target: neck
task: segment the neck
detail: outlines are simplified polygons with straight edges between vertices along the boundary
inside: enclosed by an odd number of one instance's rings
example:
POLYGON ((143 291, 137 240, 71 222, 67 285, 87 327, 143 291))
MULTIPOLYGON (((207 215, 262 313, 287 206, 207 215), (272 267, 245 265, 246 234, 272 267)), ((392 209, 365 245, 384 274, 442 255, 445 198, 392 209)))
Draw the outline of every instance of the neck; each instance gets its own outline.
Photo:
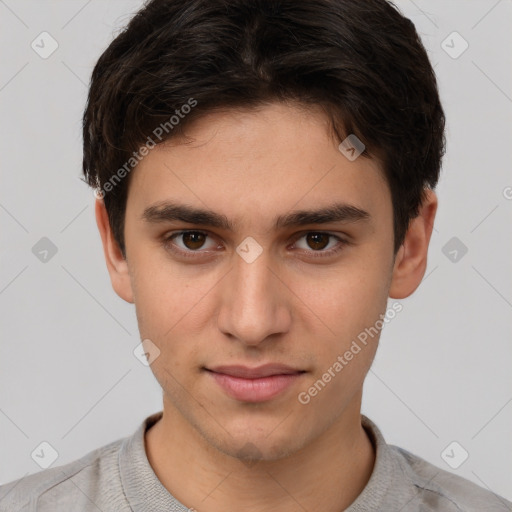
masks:
POLYGON ((164 415, 146 434, 145 440, 148 459, 157 476, 167 490, 184 505, 199 512, 220 512, 226 510, 240 509, 249 512, 260 512, 275 509, 285 512, 299 510, 321 510, 325 512, 339 512, 346 509, 362 491, 371 476, 375 459, 374 447, 361 424, 360 394, 344 413, 319 437, 298 451, 276 460, 242 461, 219 451, 205 440, 170 403, 164 403, 164 415))

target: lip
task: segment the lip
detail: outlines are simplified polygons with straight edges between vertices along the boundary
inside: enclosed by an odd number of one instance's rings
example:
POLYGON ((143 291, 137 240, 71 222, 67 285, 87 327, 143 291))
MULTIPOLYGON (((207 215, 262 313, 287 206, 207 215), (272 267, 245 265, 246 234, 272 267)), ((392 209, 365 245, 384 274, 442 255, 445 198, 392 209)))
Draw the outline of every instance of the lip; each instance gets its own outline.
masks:
POLYGON ((295 369, 285 365, 275 364, 269 364, 254 368, 242 366, 220 366, 209 369, 205 368, 207 372, 225 393, 232 398, 239 401, 256 403, 270 400, 282 393, 298 380, 305 371, 295 369))
POLYGON ((268 363, 267 364, 252 368, 241 365, 232 365, 218 366, 206 369, 216 373, 218 373, 234 377, 238 377, 248 379, 254 379, 277 375, 287 375, 301 373, 302 371, 283 364, 268 363))

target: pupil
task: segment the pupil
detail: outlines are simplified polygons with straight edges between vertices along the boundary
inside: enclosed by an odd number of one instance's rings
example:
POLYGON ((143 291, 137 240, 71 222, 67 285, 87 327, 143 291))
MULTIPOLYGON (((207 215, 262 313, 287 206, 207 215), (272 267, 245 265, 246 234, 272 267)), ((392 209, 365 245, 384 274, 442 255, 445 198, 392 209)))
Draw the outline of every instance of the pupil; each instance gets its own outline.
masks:
POLYGON ((185 244, 188 248, 192 249, 196 249, 201 247, 203 245, 204 241, 204 234, 197 232, 192 232, 190 233, 186 233, 183 235, 185 240, 185 244), (191 243, 192 247, 188 247, 191 243))
POLYGON ((317 233, 315 234, 309 234, 308 237, 308 242, 311 242, 312 237, 313 239, 313 245, 310 244, 311 247, 315 249, 320 249, 324 248, 328 244, 326 243, 323 244, 318 240, 324 237, 324 240, 329 236, 323 233, 317 233), (320 244, 320 247, 317 245, 320 244))

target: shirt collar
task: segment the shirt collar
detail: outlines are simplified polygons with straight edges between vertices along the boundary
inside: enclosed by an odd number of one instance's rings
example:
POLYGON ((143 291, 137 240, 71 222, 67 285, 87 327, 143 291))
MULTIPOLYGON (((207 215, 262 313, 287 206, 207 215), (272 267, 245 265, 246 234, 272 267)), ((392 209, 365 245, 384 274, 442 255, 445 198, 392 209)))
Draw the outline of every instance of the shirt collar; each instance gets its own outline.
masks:
MULTIPOLYGON (((123 441, 119 454, 119 468, 122 483, 126 497, 131 507, 134 512, 154 512, 162 510, 167 510, 171 512, 189 512, 189 509, 172 496, 162 484, 154 472, 148 460, 145 448, 145 432, 162 417, 164 412, 160 411, 149 416, 143 421, 134 434, 123 441)), ((392 485, 397 463, 390 449, 377 426, 367 416, 361 415, 361 422, 373 445, 376 453, 373 471, 367 484, 361 493, 345 512, 367 512, 370 503, 373 509, 378 510, 378 506, 383 503, 385 497, 392 485)))

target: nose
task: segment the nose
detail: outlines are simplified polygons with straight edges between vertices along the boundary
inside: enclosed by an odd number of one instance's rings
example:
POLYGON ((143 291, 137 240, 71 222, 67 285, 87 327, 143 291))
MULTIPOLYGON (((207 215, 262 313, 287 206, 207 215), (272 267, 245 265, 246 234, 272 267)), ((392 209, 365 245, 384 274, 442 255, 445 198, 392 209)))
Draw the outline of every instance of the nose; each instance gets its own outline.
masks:
POLYGON ((218 328, 225 334, 248 346, 257 346, 273 335, 283 334, 289 330, 291 321, 291 314, 288 303, 291 294, 271 262, 268 251, 264 250, 255 260, 249 263, 235 253, 233 267, 226 277, 223 284, 222 300, 218 317, 218 328))

